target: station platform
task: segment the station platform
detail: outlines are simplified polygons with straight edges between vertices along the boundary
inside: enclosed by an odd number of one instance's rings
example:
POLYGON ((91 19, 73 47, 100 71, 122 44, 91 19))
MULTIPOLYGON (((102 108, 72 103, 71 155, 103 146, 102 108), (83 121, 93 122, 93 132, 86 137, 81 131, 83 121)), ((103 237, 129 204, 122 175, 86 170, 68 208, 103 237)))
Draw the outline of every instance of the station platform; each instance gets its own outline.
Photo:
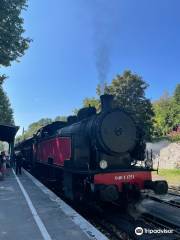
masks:
POLYGON ((107 240, 107 237, 105 236, 74 210, 52 192, 43 185, 31 175, 24 170, 21 176, 16 176, 13 169, 8 169, 5 179, 0 182, 0 239, 3 240, 72 240, 79 240, 107 240))

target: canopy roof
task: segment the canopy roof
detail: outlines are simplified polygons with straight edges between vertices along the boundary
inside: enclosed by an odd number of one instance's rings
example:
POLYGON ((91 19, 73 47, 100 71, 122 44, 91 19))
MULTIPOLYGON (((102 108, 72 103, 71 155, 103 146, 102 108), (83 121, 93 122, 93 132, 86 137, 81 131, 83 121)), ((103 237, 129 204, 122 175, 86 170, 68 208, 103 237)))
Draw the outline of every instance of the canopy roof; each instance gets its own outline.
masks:
POLYGON ((0 124, 0 139, 1 141, 5 141, 9 143, 13 142, 16 134, 19 128, 18 126, 6 125, 0 124))

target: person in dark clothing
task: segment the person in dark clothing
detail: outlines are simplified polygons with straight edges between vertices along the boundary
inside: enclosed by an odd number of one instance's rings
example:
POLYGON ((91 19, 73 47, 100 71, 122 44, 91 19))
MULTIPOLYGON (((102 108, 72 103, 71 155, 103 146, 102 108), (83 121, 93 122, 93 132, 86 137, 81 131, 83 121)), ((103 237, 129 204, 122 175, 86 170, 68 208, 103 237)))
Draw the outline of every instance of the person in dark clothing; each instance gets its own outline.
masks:
POLYGON ((3 180, 4 175, 3 172, 3 159, 1 153, 0 156, 0 180, 3 180))
POLYGON ((1 170, 3 173, 4 175, 6 172, 6 156, 5 151, 2 151, 0 156, 1 166, 1 170))
POLYGON ((0 171, 2 171, 3 165, 3 156, 1 152, 0 157, 0 171))
POLYGON ((21 170, 23 161, 23 156, 21 152, 17 153, 15 157, 16 169, 16 175, 20 174, 21 175, 22 174, 21 170))
POLYGON ((15 152, 14 152, 11 157, 10 159, 10 163, 11 167, 13 167, 14 169, 16 160, 16 156, 15 152))

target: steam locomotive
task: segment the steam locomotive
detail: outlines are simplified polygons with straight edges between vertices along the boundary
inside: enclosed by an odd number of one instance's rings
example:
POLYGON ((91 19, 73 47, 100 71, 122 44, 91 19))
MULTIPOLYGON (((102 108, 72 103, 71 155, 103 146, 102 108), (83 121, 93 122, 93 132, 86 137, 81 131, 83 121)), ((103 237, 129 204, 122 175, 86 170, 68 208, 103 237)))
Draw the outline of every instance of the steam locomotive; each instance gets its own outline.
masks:
POLYGON ((113 108, 113 96, 106 94, 101 96, 101 112, 97 114, 95 108, 90 106, 79 110, 77 116, 69 116, 66 122, 58 121, 41 128, 33 137, 17 144, 15 151, 21 151, 24 156, 24 165, 36 170, 39 174, 56 180, 67 198, 72 200, 99 199, 106 202, 117 202, 122 200, 129 201, 139 198, 142 189, 152 189, 155 193, 162 194, 167 192, 168 186, 166 181, 152 181, 151 173, 153 169, 150 161, 145 159, 145 144, 143 132, 137 125, 131 116, 121 108, 113 108), (137 164, 139 161, 146 164, 137 164))

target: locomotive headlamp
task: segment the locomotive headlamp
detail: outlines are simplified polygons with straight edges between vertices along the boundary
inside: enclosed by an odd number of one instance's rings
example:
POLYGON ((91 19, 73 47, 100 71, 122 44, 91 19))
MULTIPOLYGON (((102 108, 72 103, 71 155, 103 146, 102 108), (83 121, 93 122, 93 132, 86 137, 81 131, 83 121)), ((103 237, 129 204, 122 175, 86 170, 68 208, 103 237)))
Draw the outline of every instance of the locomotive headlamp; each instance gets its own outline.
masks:
POLYGON ((106 169, 108 165, 106 160, 101 160, 99 164, 101 169, 106 169))

